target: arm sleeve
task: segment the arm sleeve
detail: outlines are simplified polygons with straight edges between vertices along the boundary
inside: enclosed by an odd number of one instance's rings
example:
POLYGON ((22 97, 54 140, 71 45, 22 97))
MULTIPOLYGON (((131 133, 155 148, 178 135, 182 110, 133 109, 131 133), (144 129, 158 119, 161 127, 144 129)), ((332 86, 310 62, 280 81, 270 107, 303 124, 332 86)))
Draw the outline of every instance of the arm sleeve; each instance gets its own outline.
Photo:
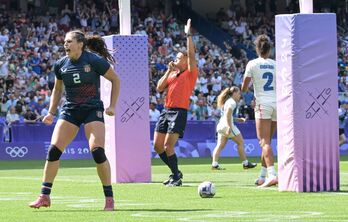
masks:
POLYGON ((102 57, 98 56, 99 55, 94 55, 92 59, 92 63, 91 63, 95 72, 102 76, 106 73, 110 66, 110 65, 107 60, 102 57))
POLYGON ((58 62, 57 61, 54 65, 54 72, 57 79, 62 80, 62 77, 60 71, 60 66, 58 62))
POLYGON ((252 62, 248 62, 245 70, 244 76, 247 77, 252 77, 252 71, 253 73, 252 67, 253 69, 252 62))

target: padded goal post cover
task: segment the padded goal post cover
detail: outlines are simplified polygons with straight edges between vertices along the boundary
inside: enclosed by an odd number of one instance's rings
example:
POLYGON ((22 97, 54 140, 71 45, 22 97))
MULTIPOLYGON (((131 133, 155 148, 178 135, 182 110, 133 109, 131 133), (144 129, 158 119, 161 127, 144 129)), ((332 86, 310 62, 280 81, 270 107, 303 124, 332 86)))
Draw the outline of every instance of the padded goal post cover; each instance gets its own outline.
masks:
MULTIPOLYGON (((147 36, 125 35, 113 35, 104 37, 109 50, 113 51, 116 62, 114 68, 119 77, 121 82, 120 93, 116 107, 116 112, 115 117, 105 116, 106 137, 105 144, 105 150, 111 166, 112 174, 112 182, 124 183, 137 182, 151 182, 151 153, 150 144, 149 97, 149 76, 148 49, 147 45, 148 43, 147 36)), ((111 90, 111 83, 103 78, 101 78, 101 93, 105 109, 109 105, 111 90)))
POLYGON ((320 191, 339 191, 339 167, 338 126, 337 53, 336 15, 332 13, 321 13, 319 14, 299 14, 277 15, 275 20, 276 32, 277 107, 278 121, 278 157, 279 191, 311 192, 320 191))

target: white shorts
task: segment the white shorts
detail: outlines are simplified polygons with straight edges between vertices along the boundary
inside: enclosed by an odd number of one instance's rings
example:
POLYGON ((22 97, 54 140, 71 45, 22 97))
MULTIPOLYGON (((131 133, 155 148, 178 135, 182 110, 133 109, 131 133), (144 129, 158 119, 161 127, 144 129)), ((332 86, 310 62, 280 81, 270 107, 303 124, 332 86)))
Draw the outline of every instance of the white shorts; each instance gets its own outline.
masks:
POLYGON ((276 103, 269 103, 267 104, 257 104, 255 107, 255 119, 270 119, 273 121, 277 121, 277 114, 276 103))
POLYGON ((233 124, 232 125, 232 129, 230 134, 229 135, 225 135, 227 134, 225 133, 227 128, 225 125, 219 122, 219 124, 217 126, 217 130, 218 134, 219 134, 226 137, 231 138, 236 136, 240 134, 240 132, 238 128, 233 124))

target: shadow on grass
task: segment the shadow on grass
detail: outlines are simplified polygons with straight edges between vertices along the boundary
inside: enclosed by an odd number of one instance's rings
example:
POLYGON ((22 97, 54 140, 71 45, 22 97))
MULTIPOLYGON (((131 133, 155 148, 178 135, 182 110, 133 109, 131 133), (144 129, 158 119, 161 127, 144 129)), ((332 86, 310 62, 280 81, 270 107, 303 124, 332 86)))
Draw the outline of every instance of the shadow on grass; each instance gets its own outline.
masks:
MULTIPOLYGON (((202 157, 198 158, 179 158, 179 166, 182 165, 192 165, 207 164, 211 164, 212 159, 210 158, 212 157, 202 157)), ((241 159, 240 161, 239 157, 220 157, 219 159, 219 163, 224 164, 236 164, 240 163, 241 165, 241 159)), ((163 161, 161 159, 157 158, 152 158, 152 164, 153 166, 164 165, 163 161)), ((260 160, 260 158, 258 157, 249 157, 248 159, 249 161, 258 163, 260 160)))
POLYGON ((337 193, 344 193, 348 194, 348 190, 340 190, 338 191, 326 191, 324 192, 337 193))
MULTIPOLYGON (((235 186, 230 186, 234 184, 240 184, 240 182, 238 181, 220 180, 217 182, 219 185, 219 187, 233 187, 235 186), (230 185, 229 185, 225 184, 221 185, 221 183, 227 183, 232 184, 230 185)), ((202 184, 202 181, 185 181, 187 180, 183 181, 183 185, 180 187, 198 187, 201 182, 202 184)), ((162 184, 164 183, 160 181, 152 181, 151 184, 160 185, 162 185, 163 187, 167 187, 166 186, 162 184)), ((249 187, 255 187, 255 185, 250 185, 251 186, 249 187)), ((170 189, 170 187, 167 188, 170 189)), ((245 185, 248 186, 249 185, 245 185)))

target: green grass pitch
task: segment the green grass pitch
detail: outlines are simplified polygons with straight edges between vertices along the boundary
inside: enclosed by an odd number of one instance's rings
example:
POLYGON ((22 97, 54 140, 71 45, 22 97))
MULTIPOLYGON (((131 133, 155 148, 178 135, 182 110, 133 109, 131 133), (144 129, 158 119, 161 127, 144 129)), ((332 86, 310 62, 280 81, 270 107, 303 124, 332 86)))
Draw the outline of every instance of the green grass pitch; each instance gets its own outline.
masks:
POLYGON ((152 183, 146 184, 113 184, 117 210, 113 212, 106 212, 102 211, 104 204, 103 192, 95 169, 93 160, 74 161, 62 161, 60 170, 53 186, 52 196, 52 204, 51 208, 32 209, 28 207, 28 203, 34 200, 38 195, 40 191, 43 161, 0 161, 0 221, 19 222, 48 222, 52 221, 61 222, 79 221, 83 222, 96 221, 100 222, 111 221, 122 222, 126 221, 149 222, 158 221, 168 222, 172 221, 205 222, 256 221, 348 221, 348 158, 341 159, 341 192, 306 193, 278 192, 276 187, 261 189, 256 188, 253 183, 257 176, 260 168, 249 170, 243 170, 239 159, 224 158, 220 161, 227 170, 213 173, 210 168, 210 159, 196 158, 198 159, 179 159, 179 165, 184 174, 183 187, 165 187, 160 183, 169 176, 169 170, 158 160, 152 160, 152 183), (211 181, 215 184, 217 192, 215 198, 201 199, 197 193, 197 185, 204 181, 211 181))

